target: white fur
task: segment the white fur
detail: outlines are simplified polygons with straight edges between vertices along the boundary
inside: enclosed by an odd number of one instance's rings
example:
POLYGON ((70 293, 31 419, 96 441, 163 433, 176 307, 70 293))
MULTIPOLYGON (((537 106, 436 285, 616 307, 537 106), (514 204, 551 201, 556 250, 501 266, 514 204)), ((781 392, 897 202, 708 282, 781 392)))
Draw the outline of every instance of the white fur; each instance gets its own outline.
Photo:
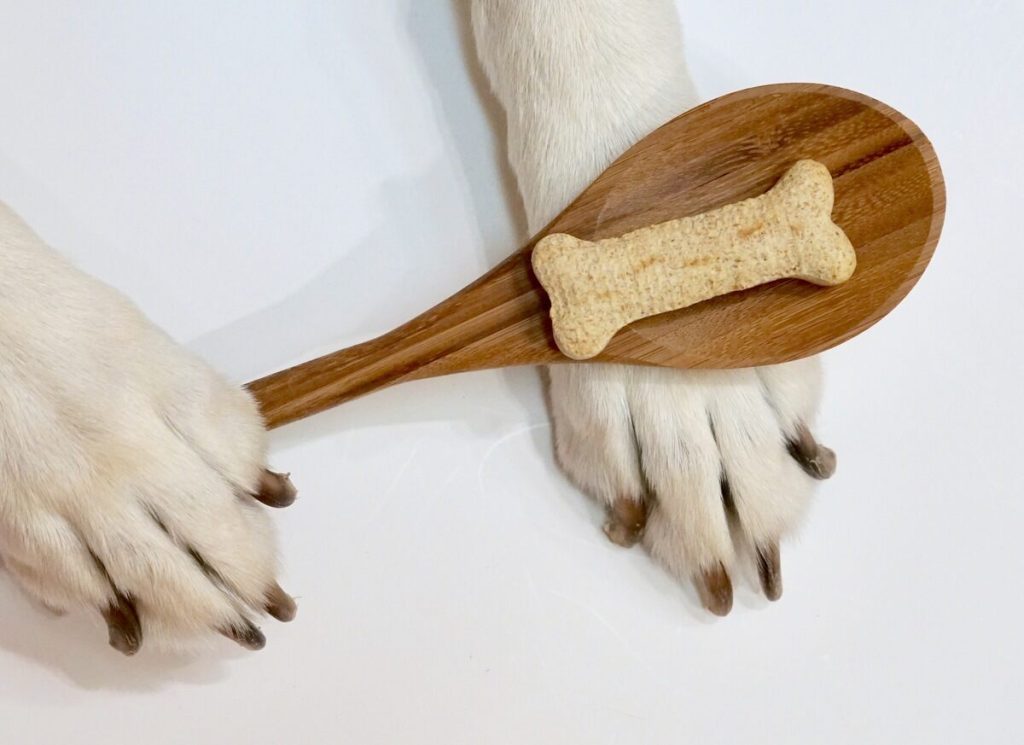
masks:
POLYGON ((235 626, 248 609, 260 610, 276 569, 274 539, 265 510, 242 492, 255 490, 265 461, 265 434, 253 400, 150 324, 132 304, 114 290, 74 268, 43 244, 9 208, 0 205, 0 558, 24 589, 51 608, 103 608, 113 599, 112 582, 121 593, 135 597, 147 642, 235 626), (210 581, 187 551, 190 547, 206 558, 231 588, 228 593, 210 581), (110 578, 105 577, 91 554, 100 559, 110 578))
MULTIPOLYGON (((800 421, 810 422, 819 398, 820 374, 816 360, 771 368, 723 372, 685 372, 623 366, 573 365, 550 367, 551 395, 557 454, 564 469, 580 488, 610 505, 618 497, 638 499, 650 491, 656 497, 644 539, 652 554, 681 579, 721 561, 728 567, 734 560, 734 548, 722 499, 721 480, 724 473, 731 485, 742 537, 757 546, 779 538, 796 524, 808 504, 813 482, 786 452, 785 443, 800 421)), ((507 112, 509 155, 527 209, 530 231, 538 231, 614 159, 643 135, 698 102, 683 63, 681 35, 674 5, 670 0, 563 0, 547 2, 512 0, 473 0, 473 24, 479 57, 494 91, 507 112)))

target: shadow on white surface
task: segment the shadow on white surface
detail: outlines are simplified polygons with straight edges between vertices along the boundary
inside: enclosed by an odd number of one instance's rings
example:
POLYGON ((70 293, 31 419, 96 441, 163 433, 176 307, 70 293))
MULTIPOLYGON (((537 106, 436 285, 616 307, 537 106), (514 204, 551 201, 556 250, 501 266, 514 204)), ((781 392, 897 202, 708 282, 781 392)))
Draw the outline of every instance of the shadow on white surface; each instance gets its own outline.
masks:
POLYGON ((258 376, 378 335, 428 309, 431 301, 419 308, 414 304, 436 286, 436 303, 475 278, 481 269, 462 261, 452 261, 451 237, 442 232, 446 216, 435 214, 438 206, 429 197, 432 185, 442 176, 443 165, 439 163, 424 173, 385 183, 375 201, 383 215, 402 215, 402 220, 382 220, 363 240, 297 290, 281 300, 191 341, 188 346, 234 380, 258 376), (409 225, 414 223, 422 227, 410 245, 409 225), (452 286, 451 293, 442 290, 446 274, 452 286))
POLYGON ((425 87, 429 90, 446 156, 421 174, 385 182, 376 200, 379 215, 400 216, 400 220, 386 218, 355 247, 285 299, 192 340, 188 346, 236 381, 260 375, 382 334, 449 297, 514 251, 527 234, 525 217, 507 158, 504 115, 476 61, 468 12, 458 12, 458 3, 443 3, 444 12, 408 1, 398 12, 404 20, 404 30, 423 63, 425 87), (436 211, 453 209, 450 202, 431 199, 432 191, 456 163, 479 245, 452 246, 453 237, 443 230, 459 221, 436 211), (506 233, 491 217, 494 212, 511 213, 512 230, 519 240, 508 242, 506 233), (464 70, 480 104, 479 110, 465 94, 465 82, 452 74, 453 69, 464 70), (487 128, 475 137, 466 137, 466 126, 480 127, 480 109, 485 113, 487 128), (486 163, 481 162, 478 141, 489 139, 493 145, 486 163), (459 48, 437 41, 457 27, 459 48), (410 245, 409 225, 421 226, 410 245), (408 302, 409 298, 428 298, 420 307, 408 302), (499 176, 500 192, 492 185, 495 173, 499 176), (344 302, 338 302, 338 293, 345 293, 344 302), (398 254, 385 249, 400 246, 398 254))
MULTIPOLYGON (((106 629, 99 620, 99 615, 89 620, 82 612, 59 616, 37 606, 21 593, 6 574, 0 574, 0 607, 4 607, 4 621, 0 626, 0 650, 31 661, 36 666, 84 690, 137 691, 156 691, 180 684, 207 685, 223 680, 228 674, 227 663, 232 659, 244 656, 244 651, 232 649, 227 641, 206 644, 202 652, 182 653, 151 649, 145 646, 134 658, 125 657, 106 645, 106 629)), ((5 690, 4 697, 52 703, 53 687, 41 685, 0 686, 5 690)))
MULTIPOLYGON (((498 263, 519 246, 506 246, 495 242, 486 226, 494 224, 491 217, 494 213, 510 215, 515 235, 525 240, 528 231, 526 216, 507 154, 507 136, 506 117, 497 100, 490 92, 489 84, 477 60, 467 2, 460 0, 447 0, 435 6, 407 0, 401 12, 405 19, 405 30, 424 67, 426 80, 432 91, 437 119, 448 151, 460 165, 477 220, 484 237, 483 254, 490 265, 498 263), (465 134, 467 125, 486 128, 478 137, 490 139, 489 168, 482 168, 479 149, 465 134), (465 83, 451 74, 453 70, 463 70, 476 97, 475 101, 466 95, 465 83), (442 42, 453 27, 457 30, 458 47, 442 42), (499 176, 500 188, 494 189, 494 171, 499 176)), ((496 237, 504 239, 503 231, 497 231, 496 237)))

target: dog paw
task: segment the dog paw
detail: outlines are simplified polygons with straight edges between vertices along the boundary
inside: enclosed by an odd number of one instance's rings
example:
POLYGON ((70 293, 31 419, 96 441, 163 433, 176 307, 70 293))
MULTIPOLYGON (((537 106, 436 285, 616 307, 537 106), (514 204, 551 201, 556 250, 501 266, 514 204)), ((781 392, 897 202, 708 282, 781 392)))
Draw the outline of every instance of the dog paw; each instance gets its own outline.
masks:
POLYGON ((8 208, 0 204, 0 399, 0 557, 5 568, 29 594, 56 611, 86 608, 106 619, 111 647, 130 655, 146 640, 177 641, 217 631, 247 648, 258 649, 266 642, 255 620, 265 613, 285 622, 295 615, 295 602, 276 584, 277 556, 272 526, 265 505, 282 508, 296 498, 289 478, 267 470, 266 434, 255 403, 246 391, 233 386, 151 324, 121 294, 70 266, 41 242, 8 208))
POLYGON ((730 371, 682 371, 607 365, 565 365, 550 368, 551 396, 558 459, 573 482, 608 506, 605 533, 616 544, 629 546, 641 539, 654 558, 680 579, 694 582, 704 607, 720 616, 732 608, 732 579, 741 556, 754 563, 765 595, 773 601, 782 595, 782 581, 779 542, 795 527, 807 508, 815 479, 827 478, 835 470, 835 453, 816 443, 809 428, 820 394, 820 371, 816 359, 767 368, 730 371))

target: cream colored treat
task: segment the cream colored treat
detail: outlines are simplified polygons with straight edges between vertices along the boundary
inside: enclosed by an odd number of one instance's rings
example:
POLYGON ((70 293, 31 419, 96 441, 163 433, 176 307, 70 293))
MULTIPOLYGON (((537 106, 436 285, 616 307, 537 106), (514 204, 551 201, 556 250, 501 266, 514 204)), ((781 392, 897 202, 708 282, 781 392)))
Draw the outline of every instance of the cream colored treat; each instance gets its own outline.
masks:
POLYGON ((639 229, 615 238, 590 243, 565 234, 550 234, 536 244, 532 257, 534 271, 549 296, 555 340, 563 354, 573 359, 587 359, 600 353, 618 330, 636 320, 681 308, 720 295, 785 278, 797 278, 819 285, 836 285, 850 278, 856 266, 856 255, 851 242, 831 218, 834 195, 831 174, 821 162, 799 160, 768 193, 705 213, 639 229))

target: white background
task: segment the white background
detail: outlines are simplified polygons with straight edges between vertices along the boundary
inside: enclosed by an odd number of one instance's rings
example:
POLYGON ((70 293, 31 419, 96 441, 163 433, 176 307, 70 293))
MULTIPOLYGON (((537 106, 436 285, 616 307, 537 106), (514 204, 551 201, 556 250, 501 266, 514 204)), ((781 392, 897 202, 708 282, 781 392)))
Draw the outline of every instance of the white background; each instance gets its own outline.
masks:
MULTIPOLYGON (((106 647, 104 629, 86 617, 48 619, 0 578, 0 739, 6 743, 807 743, 1013 742, 1021 739, 1024 504, 1020 484, 1024 313, 1021 306, 1023 11, 1019 2, 740 2, 680 0, 692 70, 704 98, 769 81, 821 81, 854 88, 886 101, 916 120, 933 139, 947 178, 949 210, 935 261, 909 299, 877 327, 827 356, 829 383, 819 434, 840 453, 840 471, 822 487, 802 535, 784 546, 785 597, 771 606, 740 578, 733 615, 721 621, 702 612, 692 588, 676 585, 641 553, 612 547, 600 532, 601 515, 555 468, 538 375, 528 368, 415 383, 375 395, 274 434, 274 464, 293 473, 303 499, 278 517, 286 564, 285 587, 300 597, 300 617, 289 626, 267 623, 268 648, 254 655, 219 642, 201 657, 145 651, 129 661, 106 647)), ((75 262, 131 294, 155 321, 239 381, 383 331, 457 290, 518 245, 526 231, 502 157, 501 118, 474 67, 461 5, 439 0, 76 2, 0 0, 0 195, 75 262)))

